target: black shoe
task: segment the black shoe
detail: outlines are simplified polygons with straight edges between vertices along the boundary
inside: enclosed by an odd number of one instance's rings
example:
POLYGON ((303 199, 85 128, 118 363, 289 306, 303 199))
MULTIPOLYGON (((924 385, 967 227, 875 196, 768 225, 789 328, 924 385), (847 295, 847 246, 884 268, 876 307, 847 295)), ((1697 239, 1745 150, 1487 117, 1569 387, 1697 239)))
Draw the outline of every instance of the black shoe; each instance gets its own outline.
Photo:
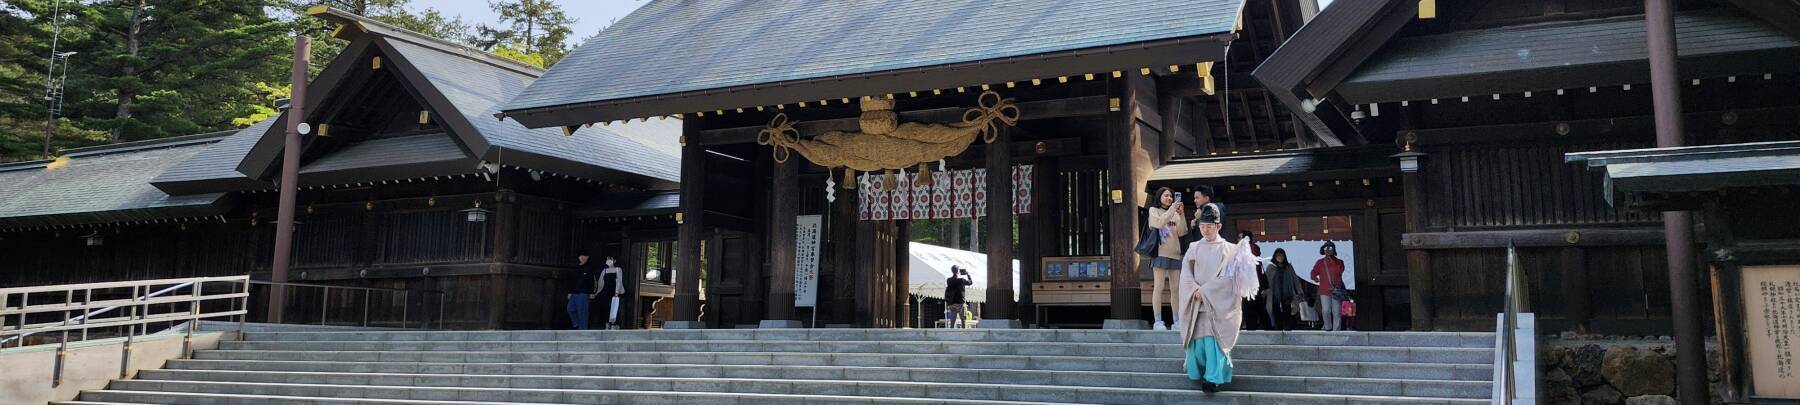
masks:
POLYGON ((1209 394, 1218 392, 1219 390, 1217 385, 1212 383, 1203 381, 1201 384, 1201 390, 1204 392, 1209 394))

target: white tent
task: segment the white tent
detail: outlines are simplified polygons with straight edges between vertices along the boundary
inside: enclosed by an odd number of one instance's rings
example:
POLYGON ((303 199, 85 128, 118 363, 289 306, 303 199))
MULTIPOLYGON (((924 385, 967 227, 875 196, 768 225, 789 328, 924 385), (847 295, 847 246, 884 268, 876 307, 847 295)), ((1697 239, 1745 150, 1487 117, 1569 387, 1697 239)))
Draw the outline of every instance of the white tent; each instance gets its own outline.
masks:
MULTIPOLYGON (((929 298, 943 299, 947 280, 951 275, 951 265, 968 269, 973 285, 968 287, 965 294, 967 301, 973 303, 984 303, 986 297, 987 273, 987 258, 985 254, 912 242, 909 247, 909 290, 911 294, 929 298)), ((1015 302, 1018 298, 1019 284, 1019 261, 1012 260, 1012 282, 1015 302)))

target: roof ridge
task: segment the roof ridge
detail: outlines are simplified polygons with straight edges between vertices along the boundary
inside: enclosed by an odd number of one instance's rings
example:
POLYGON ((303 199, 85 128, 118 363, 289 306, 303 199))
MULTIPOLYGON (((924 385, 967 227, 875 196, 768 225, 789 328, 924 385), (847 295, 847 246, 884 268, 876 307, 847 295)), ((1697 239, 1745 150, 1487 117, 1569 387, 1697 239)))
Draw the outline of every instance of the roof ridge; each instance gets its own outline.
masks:
MULTIPOLYGON (((169 147, 174 147, 216 142, 242 129, 237 129, 185 135, 170 137, 68 149, 59 157, 80 157, 132 152, 169 147)), ((41 167, 55 161, 55 158, 5 163, 0 164, 0 172, 11 171, 41 167)))
MULTIPOLYGON (((1458 36, 1476 35, 1484 33, 1519 31, 1558 27, 1635 21, 1641 23, 1644 18, 1644 14, 1640 12, 1631 14, 1600 16, 1589 18, 1562 20, 1542 21, 1439 33, 1402 38, 1454 38, 1458 36)), ((1726 7, 1680 11, 1673 13, 1673 17, 1739 17, 1749 19, 1753 17, 1726 7)))
POLYGON ((343 23, 351 23, 378 28, 383 32, 363 30, 367 32, 386 38, 412 43, 436 51, 460 56, 536 78, 542 75, 545 69, 527 64, 486 51, 472 45, 448 40, 396 26, 346 11, 321 5, 308 9, 307 14, 323 19, 343 23))

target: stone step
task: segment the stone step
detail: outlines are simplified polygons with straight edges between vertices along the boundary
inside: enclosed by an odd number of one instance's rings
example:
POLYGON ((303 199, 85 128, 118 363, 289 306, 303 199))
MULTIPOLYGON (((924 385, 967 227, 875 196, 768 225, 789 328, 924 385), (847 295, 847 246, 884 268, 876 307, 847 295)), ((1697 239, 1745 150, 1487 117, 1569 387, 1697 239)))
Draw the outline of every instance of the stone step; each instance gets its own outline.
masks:
POLYGON ((477 351, 504 352, 534 351, 555 352, 760 352, 870 353, 992 355, 1078 356, 1177 358, 1183 354, 1181 346, 1156 344, 1009 342, 826 341, 818 342, 796 341, 305 341, 283 342, 251 341, 222 341, 219 348, 225 350, 370 351, 477 351))
MULTIPOLYGON (((226 341, 219 344, 222 350, 351 351, 481 352, 560 352, 564 353, 621 352, 668 352, 713 353, 750 352, 923 354, 1067 356, 1086 357, 1179 358, 1184 354, 1178 345, 1161 345, 1102 343, 978 342, 885 342, 863 341, 810 342, 788 341, 610 341, 588 342, 524 341, 422 341, 418 342, 358 341, 296 341, 292 342, 226 341)), ((1430 363, 1483 364, 1491 363, 1492 349, 1425 347, 1421 348, 1276 345, 1242 345, 1234 349, 1234 358, 1257 360, 1332 361, 1430 363)))
MULTIPOLYGON (((982 400, 991 403, 1018 403, 1025 402, 1127 404, 1167 403, 1408 403, 1481 403, 1486 401, 1439 398, 1286 394, 1233 391, 1212 396, 1195 390, 1171 390, 1071 388, 1048 386, 1015 386, 1006 388, 977 384, 859 382, 854 384, 760 380, 707 379, 679 380, 641 379, 636 385, 656 389, 651 391, 595 388, 606 384, 607 379, 564 379, 574 382, 575 386, 560 389, 530 388, 432 387, 223 382, 156 380, 115 380, 113 390, 176 392, 303 397, 403 399, 553 403, 631 403, 650 402, 679 404, 765 402, 773 398, 745 401, 740 396, 770 395, 797 396, 803 400, 841 398, 858 403, 883 402, 907 398, 930 398, 930 402, 977 403, 982 400), (635 393, 638 397, 619 400, 608 398, 622 393, 635 393), (668 391, 678 386, 686 386, 682 392, 668 391), (723 393, 727 390, 750 391, 723 393)), ((83 399, 104 400, 108 398, 96 397, 83 399)))
MULTIPOLYGON (((1177 369, 1159 373, 1125 372, 1061 372, 1057 371, 858 367, 667 365, 432 364, 405 372, 406 367, 380 367, 365 363, 348 363, 334 369, 322 362, 300 367, 290 364, 277 367, 250 367, 255 368, 287 368, 283 370, 247 370, 243 367, 220 369, 199 368, 189 364, 171 364, 168 370, 146 370, 157 379, 224 381, 294 382, 325 382, 294 380, 245 380, 208 378, 219 373, 254 374, 258 373, 304 375, 311 373, 349 373, 377 375, 514 376, 595 377, 667 378, 771 378, 814 381, 879 381, 925 383, 1040 384, 1074 387, 1171 389, 1191 389, 1193 384, 1177 369)), ((1475 398, 1488 397, 1491 385, 1484 381, 1419 380, 1255 375, 1238 371, 1235 384, 1245 391, 1288 392, 1330 394, 1375 394, 1387 392, 1432 391, 1441 392, 1433 396, 1475 398)), ((413 363, 400 366, 417 366, 421 363, 413 363)))
MULTIPOLYGON (((592 376, 529 373, 542 370, 514 370, 499 374, 395 374, 319 372, 251 372, 188 370, 144 370, 139 379, 158 380, 442 387, 447 386, 508 388, 657 390, 825 395, 883 395, 876 392, 923 392, 929 386, 957 386, 980 393, 954 399, 1017 400, 998 396, 997 391, 1024 389, 1042 392, 1061 391, 1076 399, 1097 390, 1109 395, 1127 395, 1146 390, 1193 391, 1193 383, 1180 374, 1119 373, 1087 376, 1065 373, 1030 379, 993 370, 975 373, 955 369, 934 375, 929 371, 916 373, 901 369, 887 369, 859 375, 853 379, 817 378, 823 375, 802 375, 798 379, 766 374, 724 377, 592 376), (719 388, 718 382, 729 382, 729 387, 719 388)), ((1381 395, 1459 398, 1485 398, 1491 395, 1491 385, 1486 382, 1257 376, 1236 375, 1231 386, 1238 391, 1352 395, 1381 395)))
MULTIPOLYGON (((822 341, 966 341, 1179 344, 1179 333, 1169 331, 1050 330, 1046 329, 1014 330, 970 329, 763 329, 741 330, 710 329, 704 330, 556 331, 366 331, 344 332, 248 332, 246 340, 257 341, 612 341, 725 340, 822 341)), ((1423 332, 1401 332, 1245 331, 1240 344, 1276 344, 1407 347, 1457 347, 1494 348, 1494 335, 1489 333, 1423 332)))
MULTIPOLYGON (((683 393, 615 391, 611 392, 590 391, 562 395, 570 401, 561 403, 586 404, 668 404, 693 405, 720 404, 825 404, 829 405, 914 404, 939 404, 950 403, 945 401, 902 398, 859 398, 855 397, 741 394, 683 393)), ((556 404, 490 400, 451 401, 411 399, 340 398, 244 394, 113 390, 83 391, 81 396, 85 398, 131 400, 149 403, 217 405, 308 405, 331 404, 384 405, 388 404, 433 405, 503 404, 511 405, 552 405, 556 404)), ((447 390, 451 396, 466 395, 472 398, 491 398, 496 396, 492 390, 447 390)), ((957 401, 956 404, 987 405, 1031 405, 1024 402, 981 401, 957 401)), ((446 395, 440 392, 429 392, 425 395, 446 395)))
POLYGON ((1026 369, 1070 371, 1164 372, 1181 369, 1181 359, 1045 356, 913 354, 856 354, 743 352, 737 353, 607 352, 583 353, 533 352, 357 352, 202 350, 195 352, 194 358, 209 360, 354 362, 470 363, 657 364, 688 364, 834 366, 954 368, 983 369, 1026 369))
POLYGON ((146 404, 123 402, 107 402, 85 401, 58 401, 49 403, 52 405, 148 405, 146 404))
MULTIPOLYGON (((1079 362, 1058 358, 1024 359, 1022 367, 997 368, 987 367, 920 367, 829 365, 734 365, 709 362, 680 363, 667 361, 639 363, 597 362, 590 363, 428 362, 316 361, 174 359, 165 364, 165 368, 193 370, 284 371, 340 372, 501 374, 530 370, 561 375, 715 377, 761 375, 773 375, 793 378, 825 372, 851 379, 881 370, 931 370, 933 375, 956 371, 975 373, 983 371, 1027 373, 1073 372, 1084 375, 1107 372, 1108 364, 1121 360, 1100 358, 1079 362)), ((1360 363, 1234 360, 1234 370, 1237 374, 1307 377, 1374 378, 1488 382, 1492 377, 1492 366, 1486 365, 1409 364, 1405 363, 1360 363)), ((1181 360, 1170 359, 1146 363, 1132 371, 1109 371, 1115 373, 1155 375, 1180 372, 1181 360)), ((966 377, 942 381, 969 381, 966 377)), ((1001 378, 994 381, 1015 381, 1011 378, 1001 378)))
MULTIPOLYGON (((1180 369, 1182 361, 1179 357, 1149 358, 994 355, 905 354, 760 352, 520 352, 388 351, 368 352, 201 350, 194 353, 194 358, 208 360, 356 362, 621 364, 691 364, 898 367, 1084 371, 1161 372, 1180 369)), ((1390 371, 1401 373, 1417 370, 1424 373, 1444 372, 1441 367, 1469 367, 1477 371, 1455 371, 1474 378, 1491 374, 1491 364, 1477 361, 1465 364, 1447 363, 1414 363, 1390 371)), ((1359 370, 1382 372, 1387 362, 1328 361, 1319 367, 1340 370, 1334 376, 1354 376, 1346 373, 1359 370)), ((1292 361, 1255 358, 1256 351, 1241 348, 1234 360, 1254 365, 1259 361, 1292 361)), ((1373 378, 1407 376, 1402 375, 1366 375, 1373 378)))

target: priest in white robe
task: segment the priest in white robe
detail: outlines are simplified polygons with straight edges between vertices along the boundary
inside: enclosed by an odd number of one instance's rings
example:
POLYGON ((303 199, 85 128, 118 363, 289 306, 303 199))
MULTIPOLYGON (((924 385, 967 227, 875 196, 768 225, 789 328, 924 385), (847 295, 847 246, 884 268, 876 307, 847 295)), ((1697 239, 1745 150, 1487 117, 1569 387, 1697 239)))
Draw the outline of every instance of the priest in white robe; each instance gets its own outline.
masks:
POLYGON ((1232 377, 1230 353, 1235 346, 1241 330, 1243 299, 1254 296, 1260 288, 1255 266, 1259 259, 1253 254, 1247 240, 1234 244, 1220 236, 1223 218, 1222 208, 1215 204, 1204 204, 1197 215, 1203 239, 1190 244, 1182 262, 1180 287, 1180 318, 1183 322, 1181 332, 1185 353, 1185 367, 1190 379, 1200 383, 1205 392, 1216 392, 1219 386, 1230 382, 1232 377))

